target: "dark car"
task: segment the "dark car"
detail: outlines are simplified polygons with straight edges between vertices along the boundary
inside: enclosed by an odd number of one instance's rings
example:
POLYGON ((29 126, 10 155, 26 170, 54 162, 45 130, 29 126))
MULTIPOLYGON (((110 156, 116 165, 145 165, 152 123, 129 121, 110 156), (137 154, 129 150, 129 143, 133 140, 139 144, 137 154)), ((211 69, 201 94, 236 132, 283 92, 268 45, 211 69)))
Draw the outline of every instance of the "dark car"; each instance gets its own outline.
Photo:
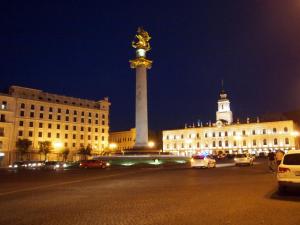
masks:
POLYGON ((27 163, 24 161, 16 161, 10 165, 9 166, 10 169, 26 169, 27 167, 27 163))
POLYGON ((79 163, 80 168, 105 168, 109 166, 109 163, 101 160, 84 160, 80 161, 80 165, 79 163))

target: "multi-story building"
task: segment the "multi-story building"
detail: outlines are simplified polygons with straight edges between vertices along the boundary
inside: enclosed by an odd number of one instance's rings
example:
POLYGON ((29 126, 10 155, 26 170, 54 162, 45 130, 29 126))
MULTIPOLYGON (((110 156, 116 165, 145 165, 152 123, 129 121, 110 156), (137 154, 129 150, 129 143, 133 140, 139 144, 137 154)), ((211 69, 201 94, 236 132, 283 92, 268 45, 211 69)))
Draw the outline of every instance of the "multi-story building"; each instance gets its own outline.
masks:
POLYGON ((212 124, 210 123, 205 126, 201 125, 197 127, 193 126, 182 129, 170 130, 163 131, 163 151, 179 155, 190 155, 203 152, 212 153, 226 152, 228 153, 241 152, 260 153, 258 152, 277 150, 287 150, 299 148, 299 134, 297 125, 291 120, 282 121, 262 122, 257 118, 255 122, 250 122, 249 117, 245 123, 241 123, 238 121, 234 124, 232 114, 230 107, 230 103, 224 90, 222 91, 218 103, 218 110, 216 114, 216 123, 212 124))
POLYGON ((93 150, 93 154, 100 154, 104 149, 108 147, 109 125, 109 111, 110 103, 107 97, 99 101, 95 101, 76 98, 47 93, 40 90, 15 86, 11 86, 7 94, 0 94, 0 157, 2 154, 2 166, 17 159, 16 142, 19 139, 28 139, 32 141, 30 156, 31 159, 39 159, 40 155, 38 153, 39 143, 43 141, 50 141, 54 148, 49 155, 49 160, 54 159, 59 159, 60 155, 60 151, 64 148, 68 148, 70 151, 69 159, 75 159, 79 148, 90 146, 93 150))
POLYGON ((128 150, 133 148, 135 144, 136 134, 136 129, 134 128, 131 129, 126 131, 111 132, 109 136, 109 142, 111 145, 112 150, 123 151, 128 150))

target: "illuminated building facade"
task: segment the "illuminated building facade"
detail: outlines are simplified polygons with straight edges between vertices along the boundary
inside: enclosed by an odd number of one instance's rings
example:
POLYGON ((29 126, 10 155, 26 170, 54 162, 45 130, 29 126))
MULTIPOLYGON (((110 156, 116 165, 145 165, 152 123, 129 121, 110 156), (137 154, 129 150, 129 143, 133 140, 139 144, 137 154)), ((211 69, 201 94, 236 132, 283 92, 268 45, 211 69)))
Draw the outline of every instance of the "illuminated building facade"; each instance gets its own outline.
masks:
POLYGON ((291 120, 267 122, 260 122, 258 118, 254 123, 248 118, 246 123, 241 123, 238 121, 233 124, 232 113, 230 110, 230 104, 226 93, 222 90, 218 104, 218 109, 216 117, 216 123, 205 126, 194 127, 187 127, 183 129, 171 130, 167 130, 163 131, 163 151, 178 155, 190 155, 198 153, 205 152, 212 154, 216 154, 220 152, 232 153, 243 152, 255 153, 264 152, 275 150, 287 150, 299 148, 299 134, 297 125, 291 120))
POLYGON ((111 132, 109 135, 109 143, 111 143, 111 150, 123 151, 132 149, 133 148, 135 144, 136 134, 136 129, 134 128, 131 129, 127 131, 125 131, 111 132))
POLYGON ((104 149, 108 147, 109 125, 109 111, 110 103, 107 97, 99 101, 94 101, 82 99, 47 93, 40 90, 16 86, 11 86, 9 90, 8 94, 0 94, 0 105, 1 103, 0 113, 1 117, 0 122, 0 152, 2 156, 2 164, 5 165, 17 159, 16 155, 16 141, 19 139, 28 139, 32 141, 32 145, 30 153, 30 159, 40 160, 40 156, 38 153, 39 143, 43 141, 50 141, 54 148, 48 156, 48 160, 57 160, 61 159, 61 153, 62 149, 67 148, 70 150, 69 159, 75 159, 78 148, 90 146, 93 150, 93 154, 100 154, 104 149))

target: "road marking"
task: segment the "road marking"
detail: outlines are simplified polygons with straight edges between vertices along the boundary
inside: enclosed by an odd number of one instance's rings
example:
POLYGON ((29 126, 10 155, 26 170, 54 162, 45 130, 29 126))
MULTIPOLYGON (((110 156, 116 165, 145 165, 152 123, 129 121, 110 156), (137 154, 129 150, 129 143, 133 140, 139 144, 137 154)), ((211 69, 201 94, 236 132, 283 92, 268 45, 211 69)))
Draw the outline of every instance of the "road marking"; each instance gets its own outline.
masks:
POLYGON ((80 183, 86 181, 96 180, 100 180, 113 177, 117 177, 121 175, 128 175, 140 173, 145 171, 134 171, 136 172, 121 173, 113 174, 105 176, 100 176, 83 179, 76 180, 64 182, 57 183, 53 184, 45 185, 41 185, 36 187, 28 188, 21 189, 12 191, 4 192, 0 193, 0 196, 3 196, 17 193, 31 191, 53 187, 66 185, 71 184, 80 183))

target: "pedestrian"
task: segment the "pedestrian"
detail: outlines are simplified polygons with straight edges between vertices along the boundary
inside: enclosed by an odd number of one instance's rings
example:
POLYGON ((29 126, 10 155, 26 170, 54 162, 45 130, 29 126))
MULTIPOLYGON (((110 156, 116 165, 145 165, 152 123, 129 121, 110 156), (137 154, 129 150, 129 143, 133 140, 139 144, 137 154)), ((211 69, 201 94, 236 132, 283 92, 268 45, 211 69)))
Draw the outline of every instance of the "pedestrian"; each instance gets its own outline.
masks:
POLYGON ((275 155, 276 162, 277 166, 278 167, 282 160, 284 155, 284 152, 280 150, 278 150, 275 155))
POLYGON ((268 165, 271 172, 275 172, 275 155, 271 150, 268 154, 268 165))

